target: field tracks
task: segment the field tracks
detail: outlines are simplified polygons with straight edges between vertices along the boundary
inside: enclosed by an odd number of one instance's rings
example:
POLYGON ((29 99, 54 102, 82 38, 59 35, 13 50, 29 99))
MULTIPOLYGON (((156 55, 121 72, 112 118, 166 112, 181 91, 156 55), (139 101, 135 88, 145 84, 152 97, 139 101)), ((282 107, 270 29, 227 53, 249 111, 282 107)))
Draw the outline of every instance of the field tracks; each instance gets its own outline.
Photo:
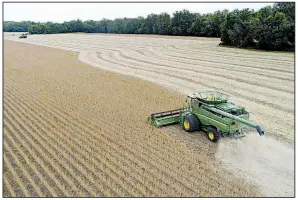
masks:
MULTIPOLYGON (((116 56, 111 56, 112 60, 117 60, 120 62, 115 64, 126 63, 131 65, 129 66, 143 66, 148 69, 162 69, 162 72, 175 70, 175 72, 179 72, 178 74, 182 74, 187 72, 190 77, 196 74, 200 74, 200 78, 205 78, 201 76, 205 74, 207 79, 215 81, 219 81, 218 78, 215 79, 214 76, 218 76, 226 80, 232 80, 248 84, 248 85, 255 86, 266 89, 267 88, 288 93, 293 95, 293 89, 289 89, 284 87, 278 86, 273 85, 268 82, 264 82, 261 86, 259 82, 260 81, 247 79, 243 78, 237 74, 239 76, 233 75, 228 75, 236 71, 249 73, 254 74, 259 74, 257 73, 247 71, 243 71, 235 69, 227 69, 233 71, 227 74, 222 70, 226 68, 213 66, 210 69, 214 68, 218 71, 212 70, 200 69, 196 69, 193 63, 181 62, 184 64, 192 64, 187 67, 174 67, 182 61, 173 61, 177 63, 172 65, 167 65, 155 62, 148 62, 150 61, 130 57, 118 51, 120 58, 116 56), (154 66, 159 66, 157 68, 154 66)), ((260 74, 263 79, 269 77, 264 77, 265 74, 260 74)), ((220 81, 223 84, 225 84, 225 81, 220 81)), ((272 78, 280 78, 274 76, 272 78)), ((289 80, 293 81, 292 79, 285 79, 289 80)), ((179 77, 183 79, 183 76, 179 77)), ((138 67, 134 69, 139 69, 138 67)), ((153 70, 149 70, 152 72, 153 70)), ((161 59, 156 59, 159 60, 161 59)))
MULTIPOLYGON (((228 93, 233 94, 236 96, 246 100, 251 100, 252 102, 256 102, 263 105, 264 106, 272 107, 278 110, 282 110, 286 112, 293 112, 293 108, 287 108, 291 106, 289 106, 284 104, 276 103, 268 98, 266 98, 261 95, 262 97, 255 96, 253 97, 247 93, 247 90, 243 89, 243 92, 233 92, 227 89, 230 89, 226 87, 225 88, 225 83, 216 79, 209 79, 209 81, 219 82, 222 83, 221 86, 217 84, 213 84, 211 85, 209 84, 205 81, 201 79, 194 77, 189 76, 188 79, 186 76, 182 77, 176 72, 171 72, 169 69, 166 73, 165 71, 167 70, 161 69, 159 69, 160 67, 157 67, 159 70, 153 70, 154 66, 149 69, 134 67, 131 65, 124 64, 121 62, 115 62, 115 60, 119 60, 117 58, 110 56, 114 60, 109 60, 105 58, 98 53, 97 52, 97 56, 101 59, 110 63, 127 68, 128 68, 140 71, 151 72, 158 74, 163 74, 165 77, 172 78, 172 77, 189 82, 214 89, 220 91, 228 93)), ((249 92, 253 92, 251 88, 249 92)), ((280 91, 284 92, 281 88, 280 91)), ((256 89, 259 87, 253 87, 256 89)), ((269 96, 269 92, 268 90, 268 94, 269 96)))

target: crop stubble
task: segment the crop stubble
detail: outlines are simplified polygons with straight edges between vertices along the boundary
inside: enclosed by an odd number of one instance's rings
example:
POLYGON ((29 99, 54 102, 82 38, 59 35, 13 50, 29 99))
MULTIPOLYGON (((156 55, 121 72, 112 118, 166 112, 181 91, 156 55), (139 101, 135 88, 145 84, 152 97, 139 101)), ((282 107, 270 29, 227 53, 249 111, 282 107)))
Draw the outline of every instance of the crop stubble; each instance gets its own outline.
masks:
POLYGON ((180 106, 183 96, 144 81, 125 76, 102 71, 82 63, 74 56, 65 51, 38 46, 5 41, 4 81, 4 196, 256 196, 260 195, 257 189, 241 180, 227 175, 213 163, 212 158, 203 153, 194 155, 183 143, 168 136, 164 130, 155 129, 146 123, 146 115, 157 110, 170 109, 180 106))

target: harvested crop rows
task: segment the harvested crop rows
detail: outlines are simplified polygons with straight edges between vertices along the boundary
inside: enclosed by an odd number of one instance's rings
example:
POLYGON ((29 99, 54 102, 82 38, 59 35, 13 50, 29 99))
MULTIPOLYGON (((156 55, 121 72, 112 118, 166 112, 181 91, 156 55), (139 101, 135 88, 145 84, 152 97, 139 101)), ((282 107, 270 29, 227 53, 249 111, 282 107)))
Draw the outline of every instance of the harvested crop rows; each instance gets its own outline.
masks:
POLYGON ((5 35, 6 39, 16 40, 36 44, 76 51, 79 52, 79 59, 84 62, 104 69, 138 77, 187 94, 191 93, 195 90, 216 90, 224 92, 232 96, 230 100, 240 105, 245 105, 252 115, 252 120, 258 122, 263 128, 268 135, 272 135, 286 139, 293 140, 294 136, 294 54, 288 53, 270 52, 250 51, 239 49, 218 47, 219 40, 207 38, 195 38, 185 39, 181 37, 148 37, 94 34, 60 34, 56 35, 31 35, 25 40, 20 40, 16 37, 5 35))
MULTIPOLYGON (((76 56, 70 52, 34 45, 5 41, 4 46, 4 179, 4 196, 8 197, 35 196, 43 197, 58 196, 78 196, 82 197, 95 196, 209 196, 261 196, 257 188, 231 175, 227 175, 225 171, 215 165, 213 156, 203 152, 195 154, 187 148, 185 144, 167 135, 165 129, 155 129, 146 122, 146 117, 149 113, 163 109, 172 109, 180 105, 183 100, 183 96, 150 83, 130 77, 103 71, 89 66, 77 60, 76 56)), ((206 143, 206 139, 201 142, 206 143)))

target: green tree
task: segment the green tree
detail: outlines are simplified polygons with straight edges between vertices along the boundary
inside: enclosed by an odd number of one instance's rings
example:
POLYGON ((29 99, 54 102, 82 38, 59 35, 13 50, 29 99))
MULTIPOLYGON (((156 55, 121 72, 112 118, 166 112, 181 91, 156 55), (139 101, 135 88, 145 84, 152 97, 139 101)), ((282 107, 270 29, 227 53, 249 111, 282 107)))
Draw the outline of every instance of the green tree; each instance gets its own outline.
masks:
POLYGON ((191 26, 190 31, 189 30, 190 35, 196 36, 200 36, 202 35, 203 25, 203 17, 198 13, 197 13, 194 21, 191 26))
POLYGON ((227 16, 228 10, 223 10, 225 11, 217 11, 211 14, 206 14, 201 17, 201 33, 199 34, 200 36, 213 37, 220 37, 221 32, 221 28, 220 27, 225 19, 226 14, 227 16))
POLYGON ((293 49, 294 47, 294 40, 292 40, 292 36, 288 34, 292 31, 292 25, 287 19, 284 13, 280 12, 275 12, 268 16, 261 25, 256 29, 257 41, 258 41, 256 47, 261 49, 274 50, 293 49))
POLYGON ((173 35, 190 35, 193 22, 195 22, 196 18, 196 14, 192 13, 191 13, 187 10, 183 9, 185 10, 180 11, 176 11, 173 15, 172 22, 172 31, 173 35))
POLYGON ((33 25, 36 23, 29 21, 16 22, 10 21, 4 21, 3 26, 3 31, 6 32, 27 32, 29 27, 32 25, 33 25))
POLYGON ((295 2, 278 2, 280 3, 275 3, 273 7, 277 12, 281 12, 285 14, 285 15, 289 17, 294 21, 295 21, 295 2))
POLYGON ((167 35, 171 34, 172 30, 171 19, 170 15, 166 13, 160 13, 162 14, 157 15, 157 21, 156 19, 157 27, 156 25, 157 31, 157 33, 161 35, 167 35))
POLYGON ((145 19, 142 27, 143 33, 148 34, 156 34, 158 33, 157 20, 157 15, 155 14, 149 14, 146 19, 145 19))

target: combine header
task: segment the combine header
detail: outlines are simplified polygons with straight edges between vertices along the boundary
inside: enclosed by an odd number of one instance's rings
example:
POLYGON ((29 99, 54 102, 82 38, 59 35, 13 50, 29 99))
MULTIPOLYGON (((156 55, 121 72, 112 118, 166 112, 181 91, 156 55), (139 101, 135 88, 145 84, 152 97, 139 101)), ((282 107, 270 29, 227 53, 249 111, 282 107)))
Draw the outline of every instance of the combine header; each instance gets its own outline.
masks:
POLYGON ((207 134, 208 139, 215 143, 221 136, 227 136, 233 134, 236 138, 243 137, 242 129, 248 126, 252 127, 256 129, 260 136, 264 135, 262 128, 258 125, 250 121, 249 120, 249 114, 244 107, 240 107, 228 102, 228 95, 218 92, 200 92, 188 96, 186 100, 186 106, 180 109, 157 113, 151 114, 148 119, 150 120, 151 124, 157 127, 180 123, 185 131, 190 132, 204 130, 207 134))

